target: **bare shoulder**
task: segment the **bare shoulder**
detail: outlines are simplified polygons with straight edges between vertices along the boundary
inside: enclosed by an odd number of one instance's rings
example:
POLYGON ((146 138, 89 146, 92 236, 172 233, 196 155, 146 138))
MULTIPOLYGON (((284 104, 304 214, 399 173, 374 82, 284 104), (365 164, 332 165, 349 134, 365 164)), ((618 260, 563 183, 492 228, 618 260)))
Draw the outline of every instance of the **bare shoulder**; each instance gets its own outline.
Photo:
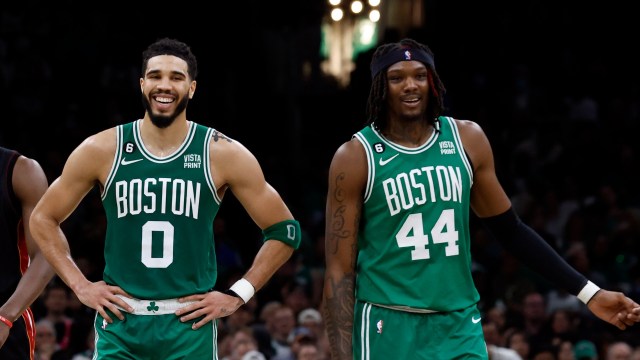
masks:
POLYGON ((116 132, 115 128, 110 128, 89 136, 78 145, 71 155, 83 158, 94 158, 94 160, 101 160, 108 158, 112 160, 115 155, 116 149, 116 132))
POLYGON ((82 178, 92 180, 99 180, 103 182, 112 167, 116 151, 116 128, 110 128, 91 135, 81 142, 72 152, 69 156, 63 170, 63 174, 68 174, 78 178, 82 178))
POLYGON ((472 156, 478 152, 482 153, 489 150, 490 144, 484 131, 480 125, 474 121, 455 119, 456 123, 458 127, 463 145, 466 151, 472 156))
POLYGON ((209 147, 209 151, 212 159, 223 160, 226 162, 231 161, 242 160, 242 158, 248 156, 253 157, 250 151, 242 143, 237 140, 232 138, 217 130, 214 130, 212 134, 211 141, 209 147))
POLYGON ((366 165, 366 155, 365 150, 362 144, 356 139, 352 137, 352 139, 342 144, 336 151, 332 160, 332 164, 340 164, 344 163, 354 165, 363 164, 361 165, 366 165))
POLYGON ((352 190, 353 194, 361 193, 366 183, 368 171, 368 164, 364 147, 359 141, 354 138, 342 144, 336 151, 331 162, 329 173, 329 182, 330 192, 335 188, 346 188, 352 190))
POLYGON ((24 155, 20 155, 17 160, 15 165, 14 172, 14 179, 17 175, 21 175, 23 174, 28 176, 26 177, 38 176, 45 173, 37 160, 31 158, 24 155))
POLYGON ((210 163, 214 183, 219 187, 227 185, 231 186, 235 185, 246 184, 253 180, 264 181, 264 175, 261 167, 257 159, 251 151, 239 141, 226 135, 219 131, 215 130, 213 134, 209 145, 210 163))
POLYGON ((16 162, 12 177, 12 182, 14 190, 19 199, 23 200, 33 196, 39 198, 44 192, 48 186, 48 181, 43 169, 37 160, 21 155, 16 162))
POLYGON ((466 138, 478 136, 484 136, 484 132, 479 124, 471 120, 455 119, 458 128, 464 141, 465 136, 466 138))

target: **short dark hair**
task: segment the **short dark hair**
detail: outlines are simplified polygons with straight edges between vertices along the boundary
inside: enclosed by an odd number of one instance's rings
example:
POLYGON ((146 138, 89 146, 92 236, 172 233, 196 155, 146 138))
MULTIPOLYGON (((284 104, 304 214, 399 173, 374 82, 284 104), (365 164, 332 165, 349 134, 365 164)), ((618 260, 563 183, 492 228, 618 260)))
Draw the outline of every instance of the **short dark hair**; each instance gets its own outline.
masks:
POLYGON ((142 76, 143 78, 147 68, 149 59, 156 56, 163 55, 171 55, 182 59, 188 64, 188 73, 191 80, 195 80, 198 73, 197 64, 197 60, 195 56, 188 45, 175 39, 167 38, 162 38, 151 44, 142 52, 142 76))
MULTIPOLYGON (((387 125, 388 119, 386 99, 388 90, 386 68, 384 68, 373 77, 370 91, 367 103, 367 123, 372 124, 378 129, 382 129, 387 125)), ((429 104, 427 110, 427 121, 433 124, 436 122, 437 117, 441 115, 444 110, 444 95, 446 90, 435 69, 435 66, 425 64, 429 72, 430 78, 429 104)), ((388 53, 401 49, 418 49, 423 51, 433 59, 433 53, 429 47, 414 40, 406 37, 398 42, 387 43, 379 46, 375 51, 372 58, 372 64, 388 53)))

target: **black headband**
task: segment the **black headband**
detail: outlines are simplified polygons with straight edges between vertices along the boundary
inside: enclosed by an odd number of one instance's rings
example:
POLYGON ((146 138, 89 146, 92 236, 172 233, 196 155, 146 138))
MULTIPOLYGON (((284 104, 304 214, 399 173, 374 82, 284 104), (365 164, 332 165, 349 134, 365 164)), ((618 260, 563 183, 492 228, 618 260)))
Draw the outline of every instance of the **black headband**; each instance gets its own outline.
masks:
POLYGON ((372 79, 381 71, 393 64, 402 61, 411 61, 413 60, 421 62, 432 69, 435 68, 433 57, 425 51, 421 49, 396 49, 371 62, 371 67, 370 65, 372 79))

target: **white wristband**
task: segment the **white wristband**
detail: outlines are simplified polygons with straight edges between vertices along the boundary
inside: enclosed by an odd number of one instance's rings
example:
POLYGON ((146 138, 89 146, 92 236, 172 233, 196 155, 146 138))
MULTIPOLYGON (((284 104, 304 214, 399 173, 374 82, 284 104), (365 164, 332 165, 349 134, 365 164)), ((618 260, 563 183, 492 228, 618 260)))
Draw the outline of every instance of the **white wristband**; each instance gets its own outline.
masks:
POLYGON ((583 288, 578 294, 577 296, 579 300, 580 300, 585 304, 587 304, 592 297, 600 290, 600 287, 599 287, 590 281, 588 281, 586 285, 583 288))
POLYGON ((241 278, 232 285, 230 289, 238 295, 243 300, 245 304, 250 300, 255 293, 255 289, 251 283, 247 279, 241 278))

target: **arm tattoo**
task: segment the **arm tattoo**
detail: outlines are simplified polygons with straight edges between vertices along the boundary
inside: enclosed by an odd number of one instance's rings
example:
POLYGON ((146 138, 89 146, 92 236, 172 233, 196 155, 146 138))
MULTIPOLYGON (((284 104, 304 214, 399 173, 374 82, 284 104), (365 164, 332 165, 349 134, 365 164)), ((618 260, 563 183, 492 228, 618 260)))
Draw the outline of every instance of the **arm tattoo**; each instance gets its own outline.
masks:
MULTIPOLYGON (((331 291, 325 294, 323 308, 325 316, 326 331, 329 339, 331 352, 333 360, 347 359, 352 360, 353 356, 352 338, 355 295, 354 294, 355 273, 352 271, 339 278, 329 278, 331 291)), ((328 232, 326 239, 328 245, 327 250, 332 254, 337 254, 341 242, 353 239, 357 236, 359 217, 354 218, 354 224, 346 224, 345 213, 347 207, 344 187, 340 186, 345 177, 345 173, 340 173, 335 178, 334 191, 331 195, 334 206, 331 216, 328 232)), ((357 252, 357 241, 353 241, 349 256, 352 270, 355 266, 357 252)), ((362 204, 359 204, 357 213, 359 213, 362 204)))
POLYGON ((346 208, 344 204, 344 191, 340 184, 345 178, 345 173, 341 173, 336 176, 335 183, 335 190, 332 195, 336 206, 335 210, 331 215, 331 221, 330 230, 326 241, 330 244, 330 252, 334 254, 337 252, 340 239, 345 239, 351 235, 348 229, 344 229, 345 224, 344 215, 346 208))
POLYGON ((232 142, 232 140, 217 130, 213 130, 212 137, 215 142, 217 142, 220 140, 225 140, 228 142, 232 142))
POLYGON ((333 278, 331 284, 333 297, 325 297, 324 307, 326 330, 330 345, 332 359, 347 359, 352 360, 353 354, 352 343, 353 323, 354 301, 354 274, 348 274, 336 283, 333 278))

